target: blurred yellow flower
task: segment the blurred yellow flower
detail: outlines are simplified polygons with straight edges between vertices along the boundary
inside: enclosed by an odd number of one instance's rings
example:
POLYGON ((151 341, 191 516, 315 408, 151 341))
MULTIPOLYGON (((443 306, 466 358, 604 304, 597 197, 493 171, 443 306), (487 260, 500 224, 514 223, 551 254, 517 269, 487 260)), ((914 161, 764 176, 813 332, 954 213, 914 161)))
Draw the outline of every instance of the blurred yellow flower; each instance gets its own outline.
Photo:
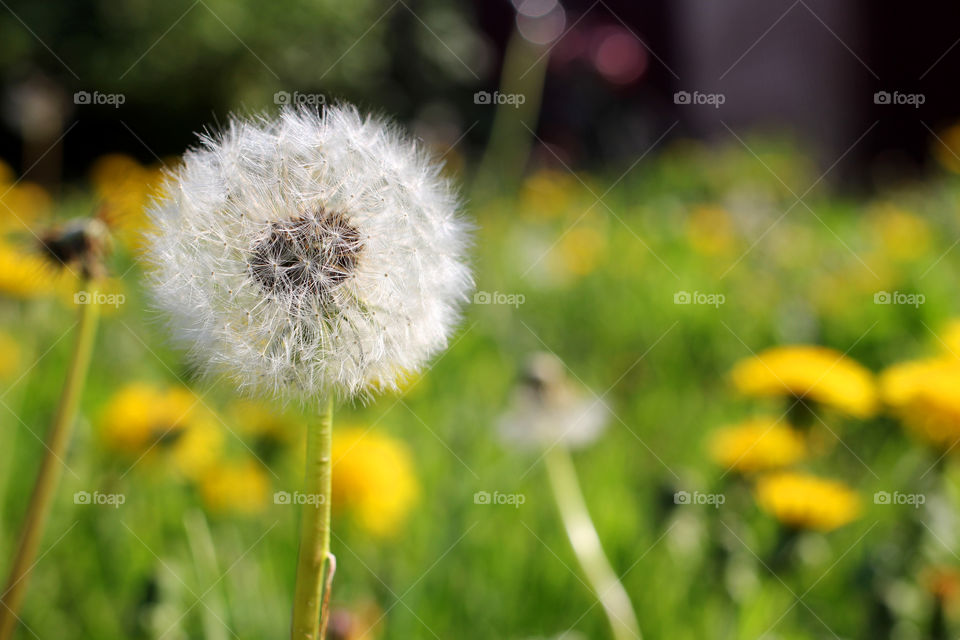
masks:
POLYGON ((923 257, 929 248, 932 234, 929 223, 923 218, 902 208, 889 204, 876 207, 864 220, 872 232, 883 254, 899 261, 908 261, 923 257))
POLYGON ((133 456, 146 455, 155 451, 168 454, 173 467, 187 478, 198 478, 217 460, 223 444, 223 435, 209 412, 202 407, 197 396, 187 389, 178 387, 162 388, 146 383, 138 382, 123 387, 110 399, 101 416, 99 430, 101 438, 111 449, 133 456))
POLYGON ((21 352, 19 342, 10 335, 4 332, 0 332, 0 378, 7 379, 11 377, 19 371, 21 359, 21 352))
POLYGON ((884 401, 901 420, 919 436, 939 446, 950 447, 960 440, 960 362, 952 357, 910 361, 891 366, 881 374, 880 383, 884 401))
POLYGON ((955 358, 960 358, 960 319, 953 319, 942 329, 939 336, 942 348, 949 354, 955 358))
POLYGON ((267 504, 270 491, 269 479, 259 464, 251 460, 242 462, 220 461, 210 466, 205 472, 199 482, 200 495, 208 509, 215 512, 225 512, 245 514, 255 514, 261 512, 267 504))
POLYGON ((756 498, 760 507, 785 525, 794 528, 827 531, 840 527, 856 519, 861 511, 859 494, 842 483, 802 473, 782 472, 759 478, 756 488, 756 498))
POLYGON ((582 186, 574 175, 566 171, 542 170, 531 175, 523 184, 519 195, 520 211, 527 217, 544 220, 557 218, 565 214, 579 195, 582 186))
POLYGON ((731 374, 734 385, 742 393, 754 396, 790 395, 807 398, 837 409, 854 417, 867 418, 875 413, 878 401, 874 378, 870 371, 840 352, 824 347, 808 345, 773 347, 754 357, 744 359, 735 365, 731 374))
POLYGON ((45 189, 39 185, 29 182, 21 182, 13 185, 7 185, 0 183, 0 232, 23 231, 36 227, 38 222, 49 216, 52 208, 52 199, 45 189))
POLYGON ((399 529, 418 497, 419 489, 411 454, 403 443, 383 434, 361 428, 348 428, 334 431, 332 456, 333 462, 333 508, 344 507, 350 511, 360 525, 375 536, 389 536, 399 529))
POLYGON ((258 440, 264 440, 279 444, 293 443, 300 435, 301 429, 291 416, 271 406, 264 403, 246 399, 233 401, 229 408, 228 412, 237 428, 238 434, 258 440))
POLYGON ((586 275, 594 271, 603 256, 607 243, 606 237, 602 230, 589 226, 580 225, 568 231, 560 240, 557 247, 551 254, 551 259, 555 266, 566 273, 581 276, 586 275))
POLYGON ((162 181, 162 172, 159 168, 145 167, 133 158, 122 154, 109 154, 97 159, 91 170, 91 179, 96 193, 103 203, 103 217, 120 240, 129 247, 140 248, 143 233, 148 229, 149 221, 144 209, 151 196, 155 194, 162 181))
POLYGON ((64 294, 73 292, 76 288, 77 278, 66 269, 58 268, 38 252, 33 252, 6 242, 0 241, 0 294, 21 299, 30 299, 58 293, 64 294))
POLYGON ((686 221, 686 236, 691 246, 696 252, 706 256, 712 256, 725 254, 734 246, 735 238, 733 221, 728 211, 722 207, 716 206, 702 205, 692 209, 686 221))
POLYGON ((806 454, 806 444, 802 435, 792 428, 773 417, 758 417, 718 430, 712 435, 709 445, 712 459, 719 464, 730 469, 746 473, 788 466, 802 459, 806 454))

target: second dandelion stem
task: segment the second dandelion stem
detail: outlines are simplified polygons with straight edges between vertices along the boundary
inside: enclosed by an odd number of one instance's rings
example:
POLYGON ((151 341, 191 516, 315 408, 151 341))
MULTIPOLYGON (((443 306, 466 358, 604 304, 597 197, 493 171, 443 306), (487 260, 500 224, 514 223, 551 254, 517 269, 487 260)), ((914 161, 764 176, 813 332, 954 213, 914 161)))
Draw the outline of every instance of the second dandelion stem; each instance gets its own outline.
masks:
POLYGON ((319 640, 319 625, 324 567, 330 552, 330 518, 332 461, 331 457, 332 439, 332 417, 333 405, 331 397, 317 422, 308 426, 305 480, 305 498, 301 517, 300 540, 294 599, 291 640, 319 640))
POLYGON ((566 532, 578 561, 608 618, 615 640, 641 640, 641 635, 638 623, 628 595, 606 558, 598 534, 589 514, 569 451, 561 445, 556 445, 546 453, 545 458, 550 482, 566 532))
POLYGON ((52 504, 55 491, 65 464, 64 460, 91 359, 99 314, 97 292, 89 294, 88 303, 80 306, 80 314, 74 349, 56 413, 45 444, 46 448, 30 500, 19 543, 4 590, 0 597, 0 640, 9 640, 13 635, 19 621, 18 613, 26 592, 26 588, 52 504))

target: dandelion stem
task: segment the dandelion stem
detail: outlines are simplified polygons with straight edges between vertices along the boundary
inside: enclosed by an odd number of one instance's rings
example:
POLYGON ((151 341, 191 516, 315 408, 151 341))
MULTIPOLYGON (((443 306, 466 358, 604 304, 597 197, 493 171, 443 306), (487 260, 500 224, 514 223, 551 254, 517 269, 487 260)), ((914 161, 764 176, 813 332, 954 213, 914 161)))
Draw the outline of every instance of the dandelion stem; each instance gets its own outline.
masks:
POLYGON ((30 500, 18 547, 12 563, 6 586, 0 598, 0 640, 10 640, 20 620, 18 615, 52 503, 53 496, 64 467, 64 459, 90 363, 99 316, 96 292, 91 292, 88 303, 79 305, 79 320, 74 349, 56 413, 47 438, 45 454, 42 460, 30 500))
POLYGON ((552 490, 569 540, 580 565, 608 618, 615 640, 638 640, 642 638, 637 619, 628 595, 606 558, 598 534, 589 514, 569 451, 561 445, 556 445, 546 453, 545 460, 552 490))
POLYGON ((317 422, 309 426, 307 434, 305 489, 306 499, 303 506, 291 632, 291 640, 319 640, 318 629, 321 604, 321 588, 325 562, 330 551, 331 460, 333 403, 331 397, 317 422))

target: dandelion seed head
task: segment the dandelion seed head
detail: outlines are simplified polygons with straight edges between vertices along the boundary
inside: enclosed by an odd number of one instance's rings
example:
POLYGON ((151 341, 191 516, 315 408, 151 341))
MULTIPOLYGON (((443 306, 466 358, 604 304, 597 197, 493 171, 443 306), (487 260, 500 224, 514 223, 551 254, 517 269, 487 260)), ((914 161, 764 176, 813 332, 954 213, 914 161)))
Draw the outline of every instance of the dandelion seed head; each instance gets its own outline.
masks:
POLYGON ((390 124, 376 117, 363 117, 351 106, 334 106, 320 114, 306 110, 285 110, 278 119, 233 119, 221 134, 203 136, 201 146, 187 153, 181 166, 168 176, 164 194, 150 209, 155 228, 150 237, 151 282, 157 304, 168 314, 173 333, 205 371, 226 369, 244 390, 289 397, 351 396, 375 389, 396 388, 398 374, 416 370, 446 345, 473 283, 465 258, 469 242, 468 225, 462 220, 455 191, 424 151, 390 124))

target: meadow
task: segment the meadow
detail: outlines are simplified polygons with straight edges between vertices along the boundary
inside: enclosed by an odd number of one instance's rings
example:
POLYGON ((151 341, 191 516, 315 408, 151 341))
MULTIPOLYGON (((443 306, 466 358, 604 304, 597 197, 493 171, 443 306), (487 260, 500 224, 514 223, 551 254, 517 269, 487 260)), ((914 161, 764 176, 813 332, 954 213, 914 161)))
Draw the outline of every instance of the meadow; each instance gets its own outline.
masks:
MULTIPOLYGON (((334 638, 607 638, 610 627, 570 548, 546 477, 543 454, 503 439, 500 426, 531 353, 551 352, 563 362, 571 385, 610 408, 607 428, 594 442, 572 453, 584 495, 607 556, 633 602, 645 638, 948 638, 959 631, 958 484, 952 449, 960 437, 958 302, 960 187, 950 157, 924 182, 891 183, 866 194, 844 192, 799 149, 778 139, 748 138, 715 147, 680 140, 633 166, 574 173, 561 166, 531 172, 516 193, 472 191, 467 209, 476 226, 473 259, 477 291, 449 348, 398 393, 337 407, 334 431, 334 638), (758 438, 717 440, 720 429, 766 415, 790 427, 796 448, 758 438), (731 372, 769 348, 813 344, 832 349, 826 365, 789 352, 781 364, 737 379, 731 372), (781 468, 837 481, 810 491, 775 484, 761 500, 758 487, 781 468), (910 360, 918 366, 894 376, 888 368, 910 360)), ((197 379, 181 352, 168 346, 165 329, 144 291, 138 238, 157 169, 122 156, 107 156, 57 199, 6 171, 0 265, 0 374, 0 570, 14 547, 71 350, 77 303, 77 283, 43 263, 33 232, 91 212, 105 219, 115 235, 93 361, 61 480, 23 610, 17 638, 266 638, 286 635, 295 566, 305 414, 300 407, 237 399, 228 381, 197 379)))

